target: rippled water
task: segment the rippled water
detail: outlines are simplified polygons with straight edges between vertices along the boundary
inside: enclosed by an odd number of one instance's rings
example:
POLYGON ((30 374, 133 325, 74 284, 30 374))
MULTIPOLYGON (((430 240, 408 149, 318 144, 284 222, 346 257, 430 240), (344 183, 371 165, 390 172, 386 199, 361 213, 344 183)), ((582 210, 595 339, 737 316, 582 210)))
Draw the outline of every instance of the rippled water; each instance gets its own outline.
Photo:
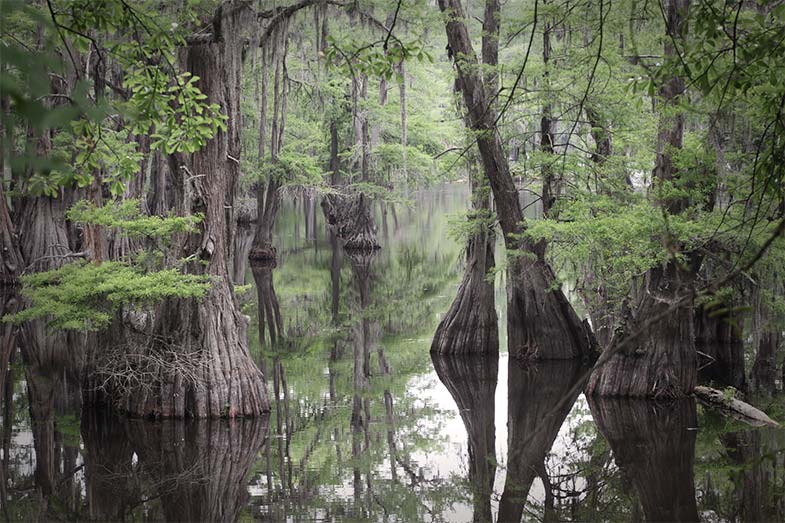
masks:
MULTIPOLYGON (((316 227, 305 227, 303 206, 285 208, 278 225, 279 263, 272 275, 288 341, 275 349, 260 341, 259 328, 251 328, 251 347, 268 380, 273 412, 262 420, 156 422, 121 419, 79 410, 78 387, 71 372, 25 368, 18 350, 4 338, 2 384, 2 515, 9 520, 130 520, 403 521, 582 521, 683 520, 725 521, 785 519, 785 440, 782 430, 752 429, 705 411, 692 400, 666 404, 617 400, 589 401, 581 394, 567 395, 582 369, 571 362, 526 366, 508 359, 504 350, 498 359, 432 359, 427 350, 440 315, 448 308, 459 280, 461 246, 448 235, 448 222, 466 208, 467 188, 456 184, 418 193, 412 206, 388 205, 385 220, 376 209, 382 250, 373 257, 347 257, 325 233, 321 213, 316 211, 316 227)), ((241 296, 245 313, 256 319, 257 294, 250 289, 241 296)), ((782 411, 780 398, 756 398, 756 403, 777 417, 782 411)), ((504 322, 503 299, 497 299, 500 315, 504 322)))

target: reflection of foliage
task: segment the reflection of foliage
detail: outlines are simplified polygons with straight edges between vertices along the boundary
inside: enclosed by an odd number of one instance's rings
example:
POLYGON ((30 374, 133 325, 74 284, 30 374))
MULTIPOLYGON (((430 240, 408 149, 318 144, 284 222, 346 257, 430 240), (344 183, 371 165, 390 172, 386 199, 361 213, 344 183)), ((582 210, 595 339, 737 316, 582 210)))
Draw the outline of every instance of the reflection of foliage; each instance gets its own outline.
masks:
MULTIPOLYGON (((258 481, 263 493, 272 488, 273 497, 253 500, 253 504, 265 504, 265 512, 310 517, 322 510, 347 513, 358 519, 376 519, 392 513, 404 520, 441 519, 451 505, 468 497, 470 490, 463 477, 441 478, 420 463, 423 456, 444 451, 443 422, 446 413, 411 390, 417 387, 431 387, 418 382, 429 369, 428 344, 436 319, 432 311, 444 309, 451 296, 445 289, 457 276, 453 268, 459 247, 444 234, 447 224, 444 214, 428 208, 439 195, 431 195, 414 214, 399 216, 401 230, 373 260, 367 273, 342 256, 339 276, 341 307, 338 326, 330 327, 331 251, 321 243, 315 252, 289 243, 294 218, 290 209, 282 208, 279 230, 281 263, 274 273, 275 285, 290 331, 297 335, 290 346, 265 355, 268 384, 278 379, 282 392, 278 402, 272 400, 272 420, 281 419, 281 446, 271 439, 269 470, 265 457, 257 466, 258 481), (364 328, 367 324, 371 366, 368 384, 361 389, 355 389, 353 350, 363 350, 364 328), (340 493, 355 488, 355 472, 362 476, 362 492, 353 502, 340 493), (352 426, 353 404, 362 404, 363 427, 352 426), (361 279, 367 277, 371 302, 361 307, 361 279), (294 487, 298 501, 277 498, 276 492, 294 487), (263 479, 269 472, 272 484, 263 479)), ((465 197, 451 193, 447 203, 453 211, 463 204, 465 197)))

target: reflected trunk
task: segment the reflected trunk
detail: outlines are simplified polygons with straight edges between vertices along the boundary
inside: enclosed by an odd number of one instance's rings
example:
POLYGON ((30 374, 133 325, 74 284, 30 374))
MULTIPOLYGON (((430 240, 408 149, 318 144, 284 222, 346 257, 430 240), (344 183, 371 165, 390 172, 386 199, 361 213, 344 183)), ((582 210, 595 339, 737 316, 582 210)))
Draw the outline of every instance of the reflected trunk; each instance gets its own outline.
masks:
POLYGON ((82 345, 76 334, 50 334, 42 320, 25 323, 19 329, 18 342, 24 362, 31 430, 35 452, 35 482, 36 492, 39 497, 41 514, 56 514, 63 510, 75 510, 79 499, 73 497, 72 484, 68 481, 74 468, 73 460, 65 459, 73 455, 73 448, 64 453, 63 438, 57 428, 56 415, 79 410, 81 398, 81 377, 82 345))
POLYGON ((234 241, 234 247, 232 259, 232 281, 235 286, 240 285, 244 285, 247 271, 249 256, 253 243, 254 236, 253 225, 251 222, 244 220, 238 220, 237 230, 234 241))
POLYGON ((781 441, 773 431, 751 430, 722 434, 720 439, 726 449, 728 457, 733 464, 741 469, 731 477, 736 501, 733 514, 728 514, 728 519, 738 518, 742 521, 782 521, 785 514, 782 503, 783 497, 781 485, 780 458, 781 441))
POLYGON ((552 362, 540 362, 534 365, 529 365, 511 358, 509 362, 508 389, 508 451, 506 480, 499 506, 498 522, 520 522, 523 515, 530 489, 535 478, 541 476, 544 486, 549 484, 544 464, 561 427, 580 393, 579 388, 567 395, 580 378, 583 368, 579 361, 552 362))
POLYGON ((265 263, 255 259, 251 263, 251 267, 256 286, 258 302, 258 318, 259 340, 263 346, 267 344, 268 337, 270 346, 275 347, 283 338, 283 325, 278 298, 274 288, 273 277, 274 264, 265 263))
POLYGON ((699 521, 695 494, 693 465, 695 450, 697 419, 695 401, 690 399, 664 404, 638 400, 606 399, 590 399, 590 408, 598 428, 608 442, 615 456, 616 464, 630 481, 637 492, 646 521, 699 521))
POLYGON ((469 462, 469 479, 474 490, 473 522, 491 522, 491 497, 496 469, 494 416, 495 412, 495 395, 498 373, 498 358, 493 356, 484 358, 446 357, 432 354, 433 363, 438 376, 449 391, 459 411, 467 433, 469 462))
POLYGON ((88 453, 87 462, 87 483, 94 517, 98 519, 136 519, 143 515, 150 519, 164 519, 172 521, 237 521, 249 495, 246 487, 249 473, 259 451, 264 443, 268 420, 267 416, 229 421, 208 420, 148 422, 91 415, 83 418, 82 433, 88 453))

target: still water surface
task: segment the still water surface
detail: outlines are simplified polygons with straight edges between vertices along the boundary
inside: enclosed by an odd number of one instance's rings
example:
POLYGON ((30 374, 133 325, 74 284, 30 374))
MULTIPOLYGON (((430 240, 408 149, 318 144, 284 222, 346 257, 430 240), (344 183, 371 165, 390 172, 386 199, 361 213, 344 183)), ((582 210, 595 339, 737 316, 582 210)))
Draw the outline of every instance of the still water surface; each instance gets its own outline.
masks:
MULTIPOLYGON (((692 400, 662 405, 644 401, 588 401, 581 393, 562 401, 583 369, 573 362, 526 366, 508 359, 503 345, 499 359, 431 359, 428 350, 439 316, 448 308, 460 277, 460 244, 448 236, 449 222, 466 208, 467 187, 456 184, 418 193, 412 206, 386 206, 386 217, 376 210, 382 250, 372 257, 348 257, 325 232, 321 212, 310 212, 306 228, 303 205, 284 210, 278 225, 279 265, 271 274, 289 342, 274 350, 260 340, 258 325, 250 331, 252 351, 267 377, 273 412, 260 420, 155 422, 121 419, 79 410, 78 388, 69 372, 43 374, 25 367, 16 347, 3 346, 9 369, 2 384, 2 512, 6 520, 137 520, 390 521, 734 521, 785 520, 785 436, 781 430, 751 429, 704 410, 692 400)), ((246 315, 257 318, 257 293, 249 289, 241 297, 246 315)), ((778 418, 781 400, 761 398, 755 402, 778 418)), ((266 276, 247 271, 247 283, 266 276)), ((504 322, 503 299, 498 299, 500 321, 504 322)))

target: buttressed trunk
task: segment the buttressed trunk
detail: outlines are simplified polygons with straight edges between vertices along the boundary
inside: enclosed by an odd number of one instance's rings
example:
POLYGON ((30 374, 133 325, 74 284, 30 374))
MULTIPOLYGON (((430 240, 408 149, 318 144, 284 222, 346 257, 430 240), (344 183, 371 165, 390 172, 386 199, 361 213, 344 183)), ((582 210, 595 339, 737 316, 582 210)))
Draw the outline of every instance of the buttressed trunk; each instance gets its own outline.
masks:
MULTIPOLYGON (((685 296, 689 296, 696 275, 695 266, 699 264, 693 259, 688 267, 673 259, 660 266, 650 269, 645 276, 642 295, 633 319, 633 331, 644 329, 646 333, 627 348, 612 355, 610 359, 592 375, 588 388, 588 393, 605 396, 618 396, 668 398, 684 396, 692 393, 697 381, 693 304, 691 300, 681 300, 685 296), (647 319, 655 316, 663 319, 655 324, 647 324, 647 319)), ((681 148, 683 139, 684 115, 676 109, 685 87, 683 79, 675 75, 661 86, 659 92, 663 107, 659 124, 657 156, 653 173, 654 189, 679 177, 672 160, 673 151, 681 148)), ((664 50, 666 56, 673 58, 677 53, 672 42, 684 37, 688 0, 669 0, 666 11, 666 26, 668 33, 664 50)), ((679 214, 690 204, 683 198, 661 198, 658 204, 672 214, 679 214)))
POLYGON ((493 282, 488 280, 488 270, 494 267, 493 236, 492 230, 486 230, 470 238, 467 247, 467 265, 455 299, 437 327, 431 347, 431 353, 452 354, 498 354, 499 345, 498 328, 498 319, 495 308, 495 299, 493 282))
POLYGON ((368 199, 363 193, 349 195, 327 194, 322 200, 321 204, 328 226, 342 242, 344 249, 348 251, 355 250, 362 251, 379 249, 380 246, 377 241, 376 228, 368 199))
POLYGON ((691 276, 671 262, 664 267, 651 270, 645 275, 641 297, 633 315, 617 334, 623 340, 623 330, 634 331, 644 328, 644 333, 637 340, 615 354, 591 376, 587 388, 587 393, 605 396, 672 398, 683 396, 692 392, 697 382, 695 339, 692 303, 684 303, 677 307, 671 306, 687 290, 691 276), (663 319, 653 324, 647 324, 649 318, 665 314, 663 319))
POLYGON ((592 335, 586 324, 582 322, 560 289, 554 287, 555 275, 544 257, 544 249, 523 237, 526 231, 518 193, 511 176, 496 126, 497 113, 490 105, 479 70, 477 58, 472 46, 465 23, 465 16, 459 0, 439 0, 440 9, 450 15, 445 21, 450 56, 454 59, 470 127, 475 132, 485 174, 491 186, 498 216, 509 258, 507 272, 508 340, 517 340, 509 345, 510 355, 520 359, 565 359, 590 356, 596 350, 592 335))
MULTIPOLYGON (((492 226, 483 224, 480 230, 468 240, 466 250, 466 268, 455 299, 437 328, 431 347, 431 352, 444 354, 465 353, 498 353, 498 319, 495 308, 495 295, 493 281, 489 281, 490 272, 495 266, 494 250, 496 237, 492 226)), ((498 80, 499 11, 500 7, 498 0, 487 0, 485 6, 482 43, 482 57, 484 68, 485 91, 490 100, 495 99, 498 80)), ((478 211, 478 219, 485 220, 490 212, 490 200, 488 186, 482 174, 474 172, 474 160, 467 161, 470 176, 473 208, 478 211)))
POLYGON ((242 51, 247 25, 256 19, 247 2, 227 0, 216 12, 211 33, 194 38, 182 49, 180 58, 184 68, 200 78, 198 85, 210 103, 217 103, 228 117, 226 131, 220 131, 199 151, 189 157, 178 156, 175 174, 179 197, 177 212, 183 214, 202 213, 204 217, 200 231, 182 237, 182 256, 198 255, 199 261, 189 263, 188 272, 210 275, 212 285, 204 299, 172 299, 164 303, 157 312, 153 338, 131 360, 145 363, 148 373, 139 386, 109 399, 131 415, 163 417, 216 417, 257 416, 269 409, 264 377, 251 358, 246 339, 248 319, 241 314, 230 280, 228 263, 232 243, 233 218, 227 209, 232 209, 239 168, 236 158, 240 157, 240 80, 242 69, 242 51))

